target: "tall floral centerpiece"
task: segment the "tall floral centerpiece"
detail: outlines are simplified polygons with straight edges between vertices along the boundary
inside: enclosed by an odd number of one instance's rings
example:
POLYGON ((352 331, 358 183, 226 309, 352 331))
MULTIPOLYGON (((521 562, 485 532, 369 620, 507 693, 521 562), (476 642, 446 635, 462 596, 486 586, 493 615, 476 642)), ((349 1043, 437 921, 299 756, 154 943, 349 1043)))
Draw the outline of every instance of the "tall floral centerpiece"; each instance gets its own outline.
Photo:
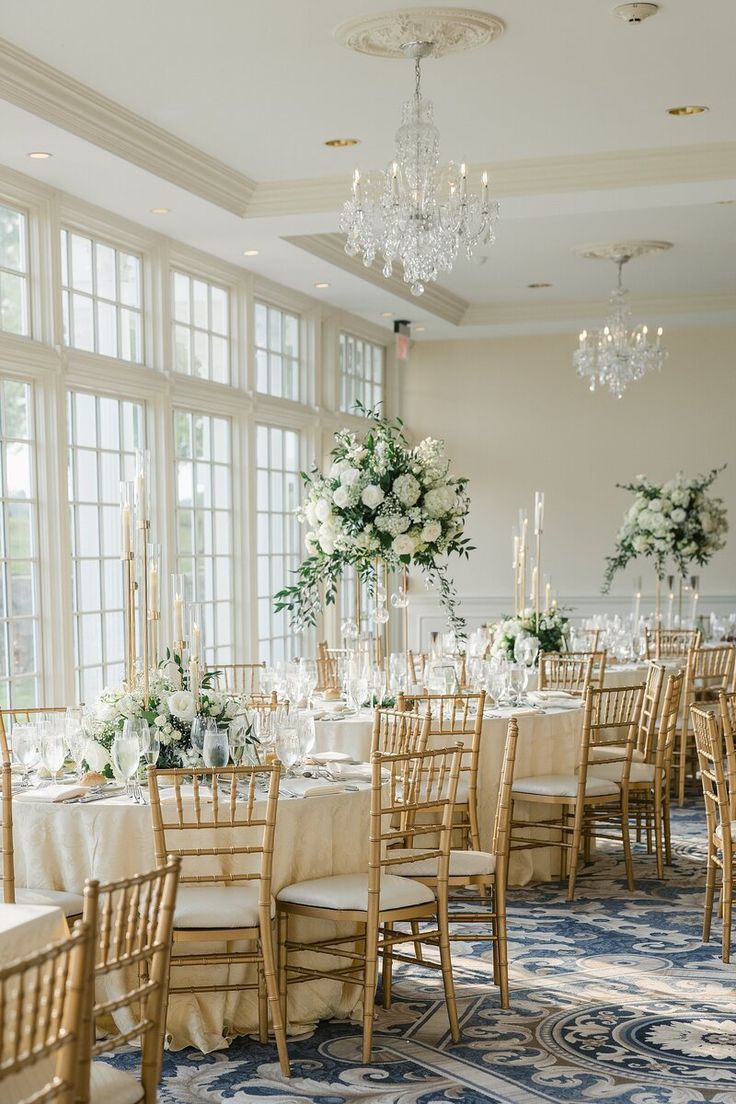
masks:
POLYGON ((377 409, 368 410, 357 404, 369 423, 362 435, 347 429, 336 432, 331 466, 325 474, 316 469, 302 475, 307 495, 298 517, 307 527, 305 542, 308 554, 298 568, 298 581, 275 595, 275 610, 289 610, 296 629, 314 625, 321 605, 334 603, 339 582, 347 567, 353 567, 374 593, 378 563, 393 571, 415 566, 423 569, 430 584, 436 585, 450 625, 459 640, 465 638, 465 623, 458 613, 456 592, 447 572, 446 557, 453 553, 466 557, 473 548, 463 534, 469 506, 466 478, 450 476, 443 442, 428 437, 415 446, 409 444, 400 419, 388 420, 377 409))
POLYGON ((616 573, 625 568, 632 559, 642 556, 652 559, 658 580, 663 580, 668 559, 674 561, 678 574, 684 579, 692 562, 702 565, 707 564, 715 553, 725 547, 728 525, 723 500, 707 493, 723 468, 714 468, 706 475, 689 479, 681 472, 660 486, 641 474, 632 483, 616 485, 634 494, 634 500, 617 535, 614 553, 607 557, 603 593, 608 593, 616 573))

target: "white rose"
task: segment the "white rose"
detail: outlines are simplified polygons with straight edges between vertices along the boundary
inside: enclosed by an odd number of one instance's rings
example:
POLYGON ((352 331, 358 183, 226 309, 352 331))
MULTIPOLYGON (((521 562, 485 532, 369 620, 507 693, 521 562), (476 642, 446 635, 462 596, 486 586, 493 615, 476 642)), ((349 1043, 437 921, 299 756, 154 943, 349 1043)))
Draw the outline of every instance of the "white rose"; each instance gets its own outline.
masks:
POLYGON ((179 690, 169 696, 168 701, 168 706, 172 715, 183 721, 190 721, 194 719, 196 708, 195 698, 189 691, 183 690, 179 690))
POLYGON ((662 503, 659 498, 656 498, 649 500, 648 505, 649 510, 653 513, 661 512, 662 508, 662 503))
POLYGON ((385 497, 384 493, 379 485, 370 484, 362 490, 361 499, 364 505, 373 510, 382 503, 385 497))
POLYGON ((401 534, 392 540, 392 550, 399 556, 411 555, 415 552, 416 543, 413 537, 408 534, 401 534))
POLYGON ((327 521, 331 514, 331 508, 329 503, 325 498, 320 498, 317 502, 315 508, 316 519, 322 523, 327 521))
POLYGON ((315 528, 318 522, 315 503, 311 499, 306 502, 304 509, 304 515, 305 519, 311 528, 315 528))
POLYGON ((161 715, 157 715, 154 721, 155 725, 160 728, 167 724, 166 716, 161 715))
POLYGON ((687 516, 686 511, 680 507, 676 507, 678 508, 673 509, 670 516, 672 521, 676 524, 683 522, 687 516))
POLYGON ((421 539, 427 543, 434 543, 440 536, 442 532, 440 522, 432 521, 425 524, 421 532, 421 539))
POLYGON ((305 545, 307 552, 311 555, 318 551, 319 543, 317 535, 314 531, 309 531, 305 537, 305 545))
POLYGON ((329 477, 333 479, 338 479, 343 471, 351 465, 345 459, 333 462, 329 470, 329 477))
POLYGON ((357 468, 350 467, 343 471, 340 477, 341 483, 346 486, 351 486, 360 479, 361 473, 357 468))
POLYGON ((634 538, 632 543, 634 549, 636 553, 641 553, 645 551, 648 545, 647 539, 640 535, 634 538))
POLYGON ((101 772, 110 761, 109 755, 107 751, 100 743, 95 740, 88 740, 84 748, 83 757, 88 764, 90 771, 101 772))
POLYGON ((347 486, 341 484, 335 491, 333 495, 333 499, 336 506, 342 509, 348 507, 350 500, 350 492, 347 486))
POLYGON ((324 553, 331 556, 335 551, 334 540, 334 531, 331 525, 323 524, 317 532, 317 536, 320 545, 324 553))
POLYGON ((99 701, 94 705, 94 712, 95 716, 100 722, 107 723, 113 721, 118 714, 118 707, 116 703, 99 701))
POLYGON ((182 682, 180 669, 176 663, 172 660, 168 660, 164 666, 164 670, 165 676, 171 686, 172 686, 176 689, 181 689, 182 682))
POLYGON ((138 706, 137 704, 131 695, 126 694, 118 701, 118 710, 120 714, 127 718, 132 718, 138 714, 138 706))

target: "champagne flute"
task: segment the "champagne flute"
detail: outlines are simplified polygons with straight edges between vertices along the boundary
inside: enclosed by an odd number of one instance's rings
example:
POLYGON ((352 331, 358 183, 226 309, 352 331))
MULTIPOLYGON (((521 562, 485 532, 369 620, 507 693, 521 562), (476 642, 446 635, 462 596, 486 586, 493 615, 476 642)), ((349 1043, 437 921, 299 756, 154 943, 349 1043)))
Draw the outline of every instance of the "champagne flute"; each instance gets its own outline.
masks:
POLYGON ((191 742, 193 749, 197 751, 198 755, 202 757, 207 721, 205 717, 198 715, 193 720, 191 726, 191 742))
POLYGON ((147 747, 144 754, 146 759, 147 765, 154 767, 157 765, 158 759, 160 752, 160 738, 158 728, 153 725, 149 730, 149 738, 147 747))
POLYGON ((122 733, 117 734, 113 742, 111 754, 113 768, 118 778, 125 783, 125 796, 134 797, 131 787, 132 780, 138 768, 140 760, 140 751, 138 734, 136 730, 130 727, 126 733, 127 721, 122 733))

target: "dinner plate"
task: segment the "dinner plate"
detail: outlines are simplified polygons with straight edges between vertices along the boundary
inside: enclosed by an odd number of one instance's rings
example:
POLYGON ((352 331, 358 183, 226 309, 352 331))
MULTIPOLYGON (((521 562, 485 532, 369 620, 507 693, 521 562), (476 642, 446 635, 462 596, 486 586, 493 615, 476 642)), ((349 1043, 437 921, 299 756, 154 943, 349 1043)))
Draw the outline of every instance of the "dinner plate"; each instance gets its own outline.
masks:
POLYGON ((352 756, 347 753, 338 751, 324 751, 322 752, 314 752, 308 757, 313 761, 318 763, 339 762, 351 763, 355 762, 352 756))

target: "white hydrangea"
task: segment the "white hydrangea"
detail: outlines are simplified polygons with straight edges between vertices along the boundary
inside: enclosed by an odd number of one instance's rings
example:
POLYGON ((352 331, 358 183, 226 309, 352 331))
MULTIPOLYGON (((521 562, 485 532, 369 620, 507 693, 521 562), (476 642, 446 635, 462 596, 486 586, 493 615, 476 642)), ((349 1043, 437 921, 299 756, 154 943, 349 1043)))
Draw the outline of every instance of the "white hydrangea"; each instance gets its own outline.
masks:
POLYGON ((401 504, 407 507, 413 506, 417 501, 421 494, 421 488, 419 482, 415 479, 413 475, 407 473, 400 476, 394 481, 392 490, 401 504))
POLYGON ((374 509, 381 505, 384 500, 385 496, 384 492, 381 487, 375 484, 368 484, 363 490, 361 494, 361 501, 370 509, 374 509))
POLYGON ((431 519, 441 517, 452 512, 455 505, 456 497, 453 488, 447 485, 443 485, 431 489, 427 491, 424 497, 424 509, 431 519))

